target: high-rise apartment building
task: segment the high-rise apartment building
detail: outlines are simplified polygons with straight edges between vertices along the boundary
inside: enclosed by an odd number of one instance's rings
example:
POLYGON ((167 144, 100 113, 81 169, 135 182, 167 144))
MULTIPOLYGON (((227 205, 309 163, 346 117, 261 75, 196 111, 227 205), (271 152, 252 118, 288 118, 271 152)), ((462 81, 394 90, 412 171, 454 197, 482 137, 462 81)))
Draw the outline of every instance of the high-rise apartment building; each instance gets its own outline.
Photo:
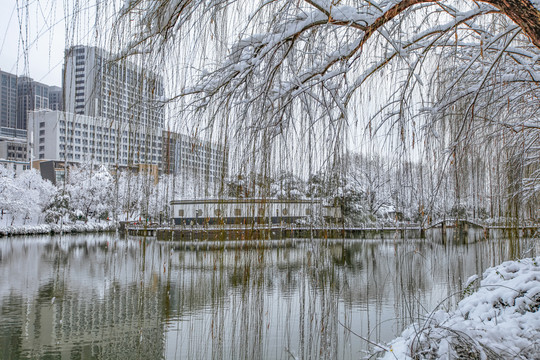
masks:
POLYGON ((18 100, 17 115, 17 129, 28 129, 28 112, 32 110, 47 109, 49 108, 49 86, 35 81, 28 77, 18 77, 17 88, 17 96, 18 100))
POLYGON ((61 87, 53 86, 52 85, 49 89, 49 108, 52 110, 58 110, 63 111, 63 91, 61 87))
POLYGON ((16 128, 17 124, 17 76, 0 70, 0 127, 12 128, 16 128))
POLYGON ((142 126, 152 128, 162 128, 164 123, 164 112, 160 102, 164 94, 164 88, 162 78, 154 73, 125 59, 113 60, 112 56, 104 50, 96 47, 82 46, 74 46, 66 50, 64 70, 64 79, 65 111, 83 115, 106 118, 125 123, 129 123, 133 126, 142 126))
POLYGON ((18 85, 21 79, 16 75, 0 71, 0 163, 5 166, 13 166, 15 170, 22 170, 28 168, 27 135, 26 127, 18 127, 18 85))

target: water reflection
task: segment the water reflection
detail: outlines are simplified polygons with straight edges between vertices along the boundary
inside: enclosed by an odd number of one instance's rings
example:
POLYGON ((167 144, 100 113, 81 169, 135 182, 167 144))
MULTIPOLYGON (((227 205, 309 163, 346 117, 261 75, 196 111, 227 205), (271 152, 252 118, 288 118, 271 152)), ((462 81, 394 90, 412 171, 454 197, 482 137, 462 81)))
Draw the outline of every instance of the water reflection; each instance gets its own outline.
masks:
POLYGON ((0 239, 0 350, 4 358, 50 358, 67 359, 112 358, 274 359, 301 358, 360 358, 369 347, 368 343, 354 335, 352 331, 371 341, 378 342, 390 340, 412 321, 421 321, 424 315, 438 307, 452 307, 459 298, 462 285, 469 276, 482 273, 484 269, 525 252, 527 256, 535 256, 539 248, 535 241, 498 239, 476 242, 431 237, 425 240, 371 240, 324 242, 300 242, 293 248, 253 249, 236 249, 205 251, 178 250, 178 245, 138 239, 121 239, 114 235, 76 235, 64 237, 37 237, 0 239))

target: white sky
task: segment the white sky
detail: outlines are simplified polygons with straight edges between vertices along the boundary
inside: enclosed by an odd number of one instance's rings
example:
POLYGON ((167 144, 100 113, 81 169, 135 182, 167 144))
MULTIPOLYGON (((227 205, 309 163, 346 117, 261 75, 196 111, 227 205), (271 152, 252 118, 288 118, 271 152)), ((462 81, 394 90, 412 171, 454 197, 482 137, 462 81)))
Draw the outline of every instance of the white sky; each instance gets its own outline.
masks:
POLYGON ((18 75, 26 75, 46 84, 60 86, 63 57, 65 42, 65 26, 63 6, 63 2, 55 0, 30 0, 28 6, 24 4, 28 1, 18 0, 0 0, 2 4, 0 14, 0 69, 18 75))
MULTIPOLYGON (((86 0, 73 1, 51 0, 0 0, 0 69, 14 74, 30 76, 35 80, 46 84, 60 86, 62 81, 61 76, 64 50, 67 42, 70 45, 80 43, 94 43, 96 36, 94 29, 96 19, 95 4, 110 6, 112 10, 114 5, 122 2, 117 0, 102 1, 86 0)), ((349 132, 348 147, 356 151, 366 151, 365 144, 373 145, 364 138, 364 125, 360 122, 360 128, 353 129, 349 132)), ((101 26, 102 32, 102 41, 105 36, 103 30, 108 26, 101 26)), ((369 116, 366 114, 357 114, 361 117, 369 116)), ((105 16, 112 15, 106 11, 105 16)), ((166 77, 172 81, 173 77, 166 77)))

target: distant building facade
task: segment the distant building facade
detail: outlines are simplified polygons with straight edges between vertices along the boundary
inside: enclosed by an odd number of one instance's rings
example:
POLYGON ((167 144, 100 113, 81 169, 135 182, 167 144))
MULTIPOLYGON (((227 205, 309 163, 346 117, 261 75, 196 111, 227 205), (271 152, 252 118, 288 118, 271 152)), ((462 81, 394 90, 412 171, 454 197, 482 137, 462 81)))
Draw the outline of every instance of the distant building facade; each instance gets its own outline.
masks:
POLYGON ((17 111, 17 129, 28 129, 28 112, 34 110, 45 109, 49 109, 49 86, 35 81, 28 77, 19 77, 17 84, 17 99, 18 104, 17 111))
POLYGON ((11 127, 0 127, 0 160, 6 167, 11 167, 18 172, 29 168, 28 144, 27 139, 27 130, 13 128, 11 127))
POLYGON ((205 141, 195 137, 169 131, 163 131, 162 140, 163 145, 162 156, 163 161, 162 168, 163 172, 169 174, 177 174, 192 175, 201 179, 213 181, 218 181, 227 177, 228 169, 228 149, 221 145, 209 141, 205 141))
POLYGON ((85 163, 97 165, 105 165, 123 168, 158 168, 161 162, 162 135, 160 131, 139 127, 134 128, 127 124, 99 117, 94 117, 58 111, 46 110, 30 112, 30 119, 29 142, 32 149, 34 160, 62 160, 71 163, 85 163))
POLYGON ((62 111, 64 110, 63 101, 63 91, 61 87, 53 86, 52 85, 49 89, 49 109, 54 110, 58 110, 62 111))
POLYGON ((11 128, 17 128, 17 76, 0 70, 0 127, 11 128))
POLYGON ((0 140, 0 159, 10 160, 23 162, 27 162, 27 145, 26 141, 8 140, 0 140))
POLYGON ((83 115, 114 119, 119 122, 129 123, 133 126, 143 126, 149 128, 162 128, 164 123, 164 110, 159 103, 165 93, 162 78, 154 73, 123 59, 114 62, 112 55, 100 48, 85 46, 74 46, 66 50, 64 70, 64 90, 66 111, 72 113, 83 115))

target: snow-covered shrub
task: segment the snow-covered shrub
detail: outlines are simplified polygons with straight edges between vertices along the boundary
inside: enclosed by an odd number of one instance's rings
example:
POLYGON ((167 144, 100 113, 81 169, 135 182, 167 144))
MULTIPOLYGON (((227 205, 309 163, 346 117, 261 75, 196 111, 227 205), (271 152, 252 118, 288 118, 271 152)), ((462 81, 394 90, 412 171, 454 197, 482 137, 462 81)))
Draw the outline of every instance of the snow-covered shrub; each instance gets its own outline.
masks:
MULTIPOLYGON (((487 269, 484 273, 479 289, 459 302, 456 311, 450 312, 440 310, 428 315, 424 323, 411 325, 399 337, 389 344, 388 350, 380 355, 388 359, 537 359, 540 350, 540 257, 506 262, 498 266, 487 269)), ((472 287, 466 286, 467 292, 472 287)))

